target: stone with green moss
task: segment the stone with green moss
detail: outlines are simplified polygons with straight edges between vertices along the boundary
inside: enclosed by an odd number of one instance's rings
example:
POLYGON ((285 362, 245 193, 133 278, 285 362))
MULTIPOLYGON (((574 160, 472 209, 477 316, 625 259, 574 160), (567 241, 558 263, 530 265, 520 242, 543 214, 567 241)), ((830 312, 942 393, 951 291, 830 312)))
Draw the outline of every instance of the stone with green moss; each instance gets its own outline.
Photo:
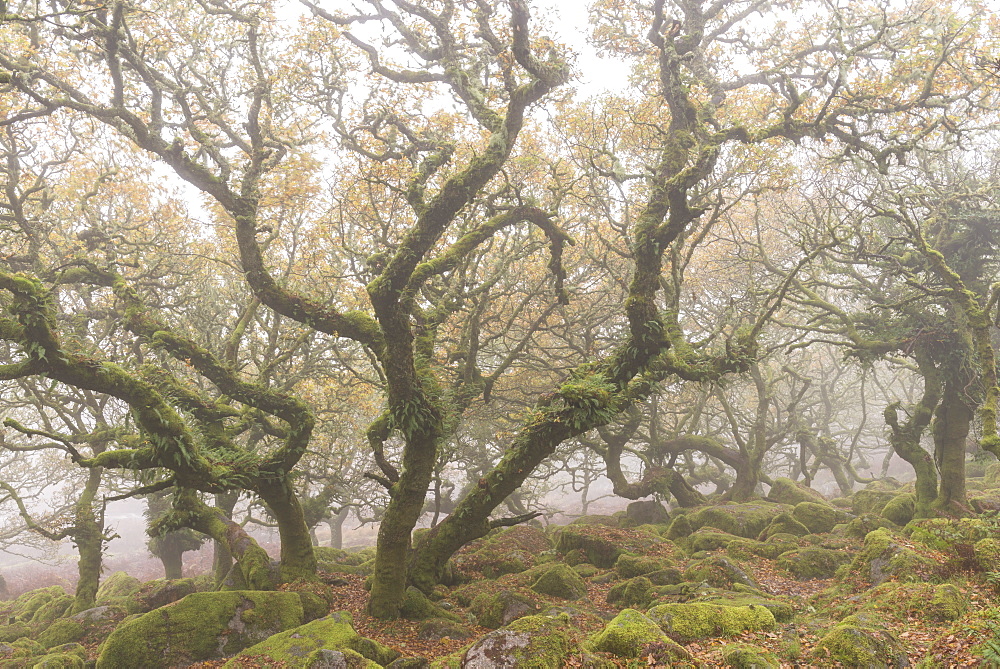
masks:
POLYGON ((834 627, 821 638, 812 652, 811 657, 816 661, 828 665, 839 664, 849 667, 905 667, 909 665, 907 654, 894 635, 885 628, 855 616, 850 616, 834 627))
POLYGON ((606 601, 610 604, 617 605, 621 607, 632 607, 645 608, 650 604, 652 597, 653 583, 646 577, 640 576, 628 580, 611 588, 606 595, 606 601))
POLYGON ((685 515, 680 515, 671 521, 663 537, 672 540, 682 539, 693 533, 694 529, 690 521, 685 515))
POLYGON ((761 501, 744 503, 731 503, 705 507, 687 515, 693 528, 697 529, 707 526, 716 528, 733 535, 746 538, 757 538, 776 516, 792 510, 786 505, 761 501))
POLYGON ((896 492, 883 490, 871 489, 870 487, 856 492, 851 496, 852 507, 854 514, 859 516, 868 513, 879 515, 887 504, 898 495, 896 492))
POLYGON ((863 548, 855 555, 850 567, 851 572, 856 573, 871 581, 874 586, 891 579, 907 582, 920 582, 932 578, 936 565, 934 561, 904 546, 886 529, 879 529, 869 533, 865 538, 863 548))
POLYGON ((725 666, 735 669, 780 669, 781 663, 777 656, 763 648, 754 645, 742 643, 726 644, 721 649, 721 654, 725 666))
POLYGON ((954 554, 958 545, 973 545, 984 538, 995 537, 999 528, 995 519, 975 517, 969 518, 934 518, 914 520, 904 528, 904 534, 909 533, 910 538, 933 548, 954 554))
POLYGON ((11 622, 31 622, 37 611, 53 600, 63 600, 68 595, 61 586, 55 585, 23 593, 12 602, 5 603, 2 610, 11 622))
POLYGON ((897 525, 902 526, 907 524, 913 519, 916 509, 916 496, 912 493, 903 493, 896 496, 887 503, 882 509, 880 516, 897 525))
POLYGON ((588 563, 582 563, 571 566, 574 571, 583 578, 590 578, 598 574, 598 568, 588 563))
POLYGON ((967 608, 968 603, 966 598, 954 584, 942 584, 935 587, 933 596, 926 606, 926 614, 931 620, 940 621, 952 621, 957 620, 963 616, 967 608))
POLYGON ((592 636, 587 647, 592 651, 609 653, 618 657, 629 658, 645 657, 647 651, 651 648, 666 647, 675 660, 690 660, 691 656, 688 651, 668 637, 656 622, 639 611, 632 609, 624 609, 599 632, 592 636))
POLYGON ((180 600, 197 591, 196 585, 193 578, 184 578, 180 579, 157 579, 143 583, 137 591, 129 597, 128 613, 145 613, 180 600))
POLYGON ((558 551, 564 555, 574 550, 581 550, 586 556, 586 561, 600 568, 610 568, 624 551, 613 533, 603 532, 604 526, 570 525, 565 527, 559 534, 556 547, 558 551))
POLYGON ((891 521, 878 515, 870 513, 864 513, 849 521, 844 528, 844 534, 849 537, 862 539, 869 533, 877 529, 884 528, 892 530, 899 530, 898 526, 891 521))
POLYGON ((851 555, 843 551, 820 548, 800 548, 780 555, 777 560, 777 565, 793 574, 799 580, 823 579, 833 577, 839 567, 844 564, 851 562, 851 555))
POLYGON ((45 630, 38 635, 37 639, 45 648, 49 648, 79 641, 86 635, 87 629, 84 625, 77 621, 72 619, 60 619, 47 626, 45 630))
POLYGON ((629 578, 646 575, 650 573, 673 567, 672 561, 666 559, 632 555, 627 553, 621 555, 616 561, 614 567, 619 576, 623 578, 629 578))
POLYGON ((48 650, 36 640, 28 638, 21 638, 10 643, 9 645, 12 650, 10 655, 15 658, 19 658, 32 657, 45 654, 48 650))
POLYGON ((670 518, 669 514, 660 501, 640 501, 632 502, 626 507, 625 516, 630 526, 649 525, 664 525, 670 523, 670 518))
POLYGON ((977 541, 974 545, 974 553, 976 561, 980 569, 984 572, 1000 572, 1000 540, 992 537, 988 537, 977 541))
POLYGON ((31 623, 39 627, 47 625, 66 614, 72 606, 74 601, 73 597, 66 595, 54 597, 46 602, 35 611, 31 618, 31 623))
POLYGON ((798 548, 798 544, 793 542, 786 542, 760 541, 749 539, 739 539, 727 545, 726 550, 727 555, 739 560, 747 560, 755 556, 773 560, 783 553, 798 548))
POLYGON ((536 613, 538 608, 534 601, 516 592, 509 590, 502 590, 496 593, 485 592, 478 595, 471 601, 470 609, 480 626, 495 629, 508 624, 519 618, 536 613))
POLYGON ((734 636, 746 631, 769 630, 774 628, 776 624, 773 614, 765 607, 753 605, 749 606, 727 606, 703 603, 677 603, 659 605, 650 609, 647 614, 665 632, 673 638, 683 643, 705 638, 721 636, 734 636))
POLYGON ((865 609, 884 615, 886 612, 898 619, 917 619, 933 622, 940 622, 957 620, 965 613, 967 606, 967 599, 956 586, 951 584, 913 583, 890 582, 876 586, 865 597, 865 609))
POLYGON ((761 593, 736 592, 717 589, 702 589, 695 593, 694 603, 704 603, 738 607, 759 606, 766 608, 771 612, 777 622, 782 623, 792 622, 794 615, 794 610, 788 603, 775 599, 771 599, 761 593))
POLYGON ((325 617, 273 635, 258 643, 246 648, 227 663, 225 667, 239 667, 244 660, 257 662, 266 666, 310 666, 303 660, 323 656, 315 654, 322 650, 345 653, 349 651, 361 655, 376 666, 387 665, 400 656, 399 652, 358 634, 353 625, 353 618, 348 611, 338 611, 325 617))
POLYGON ((563 564, 557 564, 549 567, 529 588, 538 593, 569 600, 577 600, 587 595, 587 585, 580 576, 571 568, 563 564))
POLYGON ((108 600, 120 597, 127 597, 136 593, 141 586, 141 582, 136 578, 122 571, 118 571, 111 574, 102 582, 97 592, 96 599, 97 603, 104 603, 108 600))
POLYGON ((261 591, 226 591, 209 593, 194 593, 171 605, 157 609, 125 621, 114 630, 101 647, 97 667, 128 667, 177 665, 214 659, 233 654, 284 630, 300 625, 304 619, 301 600, 296 593, 261 591))
POLYGON ((19 623, 16 622, 9 625, 0 625, 0 643, 8 643, 24 637, 27 637, 33 634, 34 630, 29 624, 23 622, 19 623))
POLYGON ((853 519, 852 515, 824 503, 802 502, 795 507, 792 513, 793 517, 803 525, 808 528, 810 533, 819 534, 830 532, 835 525, 848 522, 853 519))
POLYGON ((684 542, 690 553, 694 553, 702 551, 712 551, 722 549, 728 545, 730 541, 738 539, 738 537, 713 527, 702 527, 688 536, 684 542))
POLYGON ((775 479, 768 494, 768 499, 779 503, 793 506, 802 502, 807 502, 826 503, 825 499, 821 493, 802 484, 785 477, 780 477, 775 479))
POLYGON ((667 568, 646 574, 646 577, 656 586, 673 585, 683 581, 683 572, 676 568, 667 568))
POLYGON ((772 519, 771 523, 765 528, 757 538, 760 541, 765 541, 771 537, 778 534, 785 534, 798 537, 807 535, 811 532, 807 527, 800 522, 790 513, 782 513, 772 519))
POLYGON ((456 621, 461 621, 458 616, 443 609, 434 603, 417 588, 411 586, 406 589, 403 602, 399 612, 402 617, 412 620, 423 620, 433 618, 441 618, 456 621))
POLYGON ((60 653, 49 653, 37 658, 32 658, 30 666, 34 669, 83 669, 87 666, 87 662, 82 658, 72 654, 60 653))
POLYGON ((759 587, 752 577, 736 563, 723 556, 713 556, 691 565, 684 573, 684 580, 695 582, 703 582, 713 587, 720 588, 729 588, 738 583, 755 588, 759 587))
POLYGON ((526 669, 549 669, 563 666, 570 650, 568 627, 569 619, 566 614, 555 616, 535 615, 517 619, 505 627, 488 633, 469 647, 464 653, 461 667, 515 667, 526 669))

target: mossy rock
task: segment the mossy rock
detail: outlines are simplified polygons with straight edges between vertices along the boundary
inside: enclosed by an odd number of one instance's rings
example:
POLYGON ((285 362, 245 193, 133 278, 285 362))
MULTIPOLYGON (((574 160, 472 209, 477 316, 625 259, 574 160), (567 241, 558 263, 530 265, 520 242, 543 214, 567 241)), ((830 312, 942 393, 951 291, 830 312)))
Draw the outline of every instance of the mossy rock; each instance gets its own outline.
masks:
POLYGON ((30 660, 30 666, 34 669, 82 669, 88 666, 86 659, 86 650, 80 644, 72 643, 53 648, 48 653, 30 660))
POLYGON ((143 583, 137 591, 129 597, 127 608, 130 613, 145 613, 182 599, 187 596, 196 592, 197 588, 193 578, 183 578, 181 579, 157 579, 143 583))
POLYGON ((568 526, 595 526, 593 525, 612 527, 620 527, 620 520, 618 517, 606 515, 598 515, 588 515, 577 518, 572 521, 568 526))
POLYGON ((557 550, 564 555, 573 550, 580 550, 587 556, 587 562, 601 568, 610 568, 624 551, 616 541, 614 535, 601 531, 604 527, 580 526, 569 525, 565 527, 559 535, 557 543, 557 550))
POLYGON ((810 533, 819 534, 830 532, 836 524, 848 522, 852 519, 852 515, 824 503, 802 502, 794 508, 792 514, 795 519, 808 528, 810 533))
POLYGON ((704 507, 687 515, 693 528, 698 529, 707 526, 716 528, 733 535, 746 538, 757 538, 775 517, 791 510, 787 505, 758 501, 760 502, 733 503, 704 507))
POLYGON ((795 518, 791 513, 782 513, 772 519, 769 525, 765 528, 757 538, 760 541, 765 541, 771 537, 778 534, 785 534, 797 537, 806 535, 810 533, 809 529, 795 518))
POLYGON ((563 666, 570 651, 568 627, 570 619, 564 614, 557 616, 534 615, 517 619, 505 627, 488 633, 466 650, 462 659, 462 667, 515 667, 527 669, 547 669, 563 666))
POLYGON ((74 602, 74 598, 68 595, 54 597, 40 606, 31 617, 31 623, 38 626, 44 626, 65 615, 70 609, 74 602))
POLYGON ((301 624, 303 620, 301 600, 297 593, 265 591, 225 591, 209 593, 194 593, 167 607, 163 607, 125 621, 114 630, 101 647, 97 667, 170 666, 215 659, 238 652, 273 635, 301 624))
POLYGON ((785 477, 778 477, 774 482, 768 494, 768 499, 778 503, 790 505, 794 506, 802 502, 826 503, 824 496, 817 491, 809 487, 785 477))
POLYGON ((674 666, 674 661, 688 661, 693 659, 688 651, 668 637, 656 622, 639 611, 632 609, 624 609, 599 632, 592 636, 586 647, 595 652, 603 652, 625 658, 646 658, 652 649, 662 652, 666 651, 672 661, 664 663, 664 666, 674 666))
POLYGON ((21 638, 31 636, 35 631, 29 624, 21 622, 16 622, 5 626, 0 626, 0 643, 9 643, 21 638))
POLYGON ((579 575, 571 568, 563 564, 557 564, 547 568, 529 588, 534 591, 542 594, 569 600, 577 600, 587 595, 587 585, 579 575))
POLYGON ((598 568, 588 563, 582 563, 571 566, 574 571, 583 578, 590 578, 596 576, 599 572, 598 568))
POLYGON ((644 576, 638 576, 613 587, 607 592, 606 601, 610 604, 617 605, 621 607, 633 607, 644 608, 648 607, 652 599, 653 582, 644 576))
POLYGON ((910 522, 913 518, 916 510, 916 496, 912 493, 904 493, 896 496, 883 507, 880 516, 899 526, 903 526, 910 522))
POLYGON ((87 627, 74 619, 61 619, 55 621, 49 625, 38 635, 37 639, 45 648, 49 648, 79 641, 87 634, 87 627))
POLYGON ((877 529, 884 528, 892 530, 898 530, 899 528, 896 524, 889 520, 878 515, 870 513, 864 513, 849 521, 844 528, 844 534, 849 537, 862 539, 869 533, 877 529))
POLYGON ((894 667, 901 668, 909 666, 907 654, 894 635, 886 629, 854 616, 850 616, 835 626, 820 639, 810 656, 816 661, 828 665, 838 663, 848 667, 894 667))
POLYGON ((887 612, 899 619, 908 619, 915 618, 932 622, 944 622, 958 620, 965 613, 968 603, 966 598, 956 586, 951 584, 910 583, 886 582, 873 589, 867 596, 866 609, 877 611, 882 615, 887 612))
POLYGON ((663 536, 668 539, 673 540, 678 540, 687 537, 693 533, 694 529, 689 519, 684 515, 680 515, 672 520, 663 536))
POLYGON ((418 631, 417 638, 421 640, 431 640, 435 641, 447 638, 457 640, 463 640, 471 638, 473 634, 469 627, 461 623, 451 620, 435 618, 426 620, 421 623, 418 631))
POLYGON ((947 552, 956 553, 956 545, 965 545, 972 546, 982 539, 997 536, 997 526, 995 521, 982 518, 931 518, 911 521, 904 529, 904 533, 908 533, 911 539, 933 548, 947 552))
POLYGON ((678 568, 668 568, 646 574, 645 576, 656 586, 661 586, 677 584, 683 581, 683 574, 678 568))
POLYGON ((854 514, 859 516, 868 513, 879 515, 887 504, 898 495, 895 491, 872 489, 870 484, 867 488, 855 492, 851 497, 852 507, 854 514))
POLYGON ((509 590, 502 590, 496 593, 486 591, 475 597, 470 604, 470 609, 479 624, 484 627, 495 629, 508 624, 519 618, 537 613, 538 608, 534 601, 516 592, 509 590))
POLYGON ((97 592, 96 599, 97 603, 103 603, 107 600, 120 597, 126 597, 135 594, 141 586, 140 580, 122 571, 117 571, 108 576, 101 584, 97 592))
POLYGON ((773 560, 783 553, 798 548, 798 543, 762 541, 741 538, 729 543, 726 548, 727 555, 736 559, 743 560, 749 559, 755 556, 773 560))
POLYGON ((674 566, 671 561, 661 558, 657 558, 627 554, 622 554, 616 561, 614 567, 615 571, 623 578, 632 578, 667 569, 674 566))
POLYGON ((736 669, 780 669, 781 663, 777 656, 763 648, 750 644, 739 643, 735 644, 728 644, 720 648, 724 666, 736 669))
POLYGON ((705 638, 724 636, 735 636, 746 631, 771 630, 777 625, 773 614, 765 607, 753 605, 749 606, 727 606, 703 603, 658 604, 646 613, 665 632, 673 638, 683 643, 705 638))
POLYGON ((670 522, 670 517, 668 512, 661 502, 657 501, 636 501, 627 505, 625 512, 625 518, 631 526, 647 525, 655 525, 666 524, 670 522))
POLYGON ((62 586, 55 585, 22 593, 18 598, 2 606, 6 616, 13 622, 31 622, 38 610, 53 600, 64 600, 68 596, 62 586))
POLYGON ((687 537, 684 543, 691 553, 695 553, 701 551, 712 551, 725 548, 729 542, 740 538, 736 536, 712 527, 702 527, 687 537))
POLYGON ((1000 571, 1000 539, 989 537, 977 541, 974 545, 974 553, 976 561, 980 569, 984 572, 996 572, 1000 571))
MULTIPOLYGON (((387 665, 399 657, 400 653, 377 642, 362 636, 354 629, 352 616, 346 611, 339 611, 322 618, 274 635, 261 642, 247 648, 234 657, 224 667, 239 667, 244 660, 268 666, 312 666, 313 662, 326 654, 319 651, 327 651, 358 654, 376 666, 387 665)), ((346 667, 357 666, 347 662, 346 667)))
POLYGON ((793 574, 799 580, 823 579, 833 577, 839 567, 844 564, 851 562, 851 556, 843 551, 820 548, 800 548, 780 555, 777 561, 777 565, 793 574))
POLYGON ((32 657, 42 655, 48 651, 36 640, 28 638, 21 638, 10 643, 9 645, 12 650, 11 656, 15 658, 21 658, 32 657))
POLYGON ((703 582, 713 587, 728 589, 737 583, 759 589, 759 586, 750 575, 734 562, 723 556, 714 556, 691 565, 684 573, 685 580, 693 582, 703 582))
POLYGON ((726 606, 744 607, 753 606, 761 606, 769 610, 777 622, 782 623, 792 622, 794 615, 794 610, 788 603, 775 599, 769 598, 758 592, 739 592, 717 589, 700 589, 694 593, 694 603, 705 603, 726 606))
POLYGON ((487 578, 496 578, 505 574, 522 572, 536 565, 539 555, 552 548, 552 542, 542 529, 530 526, 517 526, 491 533, 488 537, 473 543, 452 560, 454 567, 463 572, 473 572, 480 573, 487 578))
POLYGON ((930 580, 936 566, 934 561, 900 544, 887 529, 877 529, 866 536, 862 550, 858 552, 851 563, 851 571, 858 574, 871 581, 874 586, 891 579, 907 582, 920 582, 930 580))
POLYGON ((460 618, 456 615, 444 610, 433 602, 417 588, 411 586, 406 589, 402 605, 400 609, 400 616, 412 620, 422 620, 434 618, 446 619, 458 622, 460 618))

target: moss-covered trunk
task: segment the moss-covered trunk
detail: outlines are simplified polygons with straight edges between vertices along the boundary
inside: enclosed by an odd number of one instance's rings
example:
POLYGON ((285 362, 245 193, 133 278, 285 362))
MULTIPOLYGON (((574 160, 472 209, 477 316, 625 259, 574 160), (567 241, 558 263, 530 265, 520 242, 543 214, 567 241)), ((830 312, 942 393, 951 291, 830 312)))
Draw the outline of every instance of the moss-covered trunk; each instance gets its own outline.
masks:
MULTIPOLYGON (((214 581, 217 588, 222 586, 226 578, 232 569, 234 561, 226 543, 218 540, 213 540, 213 567, 214 581)), ((235 491, 216 493, 215 498, 215 505, 226 518, 231 520, 232 514, 239 497, 239 493, 235 491)))
POLYGON ((940 486, 933 506, 937 509, 952 512, 964 512, 967 506, 965 469, 966 445, 974 410, 965 400, 963 394, 958 390, 946 384, 943 398, 935 413, 933 432, 935 447, 935 456, 940 473, 940 486))
POLYGON ((73 537, 79 554, 78 567, 78 581, 71 613, 77 613, 94 607, 102 569, 103 547, 104 540, 103 513, 95 511, 94 504, 100 485, 102 470, 99 466, 88 471, 88 478, 81 495, 76 505, 73 537))
POLYGON ((168 540, 162 544, 158 556, 164 568, 165 578, 170 579, 178 579, 182 578, 183 561, 182 557, 183 553, 183 548, 179 542, 168 540))
POLYGON ((330 519, 328 523, 331 535, 330 540, 330 547, 340 549, 343 547, 343 527, 351 509, 347 507, 343 507, 336 515, 330 519))
POLYGON ((295 492, 287 481, 281 480, 269 485, 262 485, 257 489, 263 501, 267 504, 277 523, 281 544, 281 579, 286 582, 300 579, 313 580, 317 579, 317 566, 311 537, 302 507, 295 492))

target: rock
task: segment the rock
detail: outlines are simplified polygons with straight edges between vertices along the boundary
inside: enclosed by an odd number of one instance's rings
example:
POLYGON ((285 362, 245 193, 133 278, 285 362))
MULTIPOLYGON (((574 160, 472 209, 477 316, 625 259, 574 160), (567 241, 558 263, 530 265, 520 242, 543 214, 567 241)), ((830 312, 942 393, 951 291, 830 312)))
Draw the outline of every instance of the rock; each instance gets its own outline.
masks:
POLYGON ((173 604, 125 621, 112 632, 102 646, 97 663, 98 668, 170 666, 193 663, 231 655, 284 630, 301 625, 303 618, 301 600, 296 593, 267 591, 225 591, 209 593, 194 593, 173 604))
POLYGON ((31 624, 38 626, 44 626, 65 615, 73 605, 74 599, 68 595, 63 595, 54 597, 40 606, 31 617, 31 624))
POLYGON ((759 590, 759 586, 749 574, 731 560, 721 556, 715 556, 704 560, 689 567, 684 573, 685 580, 695 582, 704 582, 713 587, 728 589, 737 583, 759 590))
POLYGON ((122 607, 106 605, 96 607, 82 611, 72 616, 71 619, 81 623, 92 623, 101 622, 124 616, 126 612, 122 607))
MULTIPOLYGON (((225 667, 239 667, 243 659, 252 660, 256 663, 263 662, 265 666, 325 666, 316 664, 302 663, 303 658, 313 661, 321 660, 330 661, 336 656, 332 654, 338 652, 349 658, 353 653, 378 666, 387 665, 399 657, 400 653, 377 642, 362 636, 353 628, 353 618, 348 611, 338 611, 324 617, 274 635, 255 645, 248 647, 229 661, 225 667)), ((348 661, 346 667, 356 667, 348 661)), ((373 666, 368 664, 360 666, 373 666)))
POLYGON ((481 574, 487 578, 496 578, 507 573, 520 573, 538 564, 538 556, 553 547, 551 541, 541 529, 535 527, 522 525, 500 531, 487 538, 474 543, 452 560, 455 568, 464 573, 474 572, 481 574))
POLYGON ((897 530, 898 526, 894 523, 878 515, 869 513, 865 513, 849 521, 846 525, 844 533, 847 536, 862 539, 869 533, 877 529, 883 528, 887 528, 891 530, 897 530))
POLYGON ((867 513, 880 514, 883 509, 892 499, 896 497, 896 493, 891 491, 872 489, 872 483, 866 488, 856 492, 851 496, 852 506, 855 515, 859 515, 867 513))
POLYGON ((583 578, 590 578, 598 574, 598 568, 588 563, 580 563, 573 566, 574 571, 583 578))
POLYGON ((886 529, 878 529, 868 534, 865 539, 863 548, 854 558, 851 564, 851 571, 870 579, 873 585, 878 585, 892 578, 902 581, 919 582, 928 580, 936 565, 933 561, 899 544, 886 529))
POLYGON ((830 532, 836 524, 848 522, 852 519, 852 515, 828 505, 810 502, 802 502, 794 508, 792 514, 795 519, 808 528, 810 533, 820 534, 830 532))
POLYGON ((722 636, 735 636, 745 631, 768 630, 773 629, 776 624, 774 616, 768 609, 761 606, 726 606, 702 603, 680 603, 654 606, 647 614, 666 633, 680 642, 685 643, 698 639, 722 636))
POLYGON ((666 655, 661 666, 671 666, 677 661, 687 661, 692 659, 689 652, 666 635, 657 623, 637 610, 625 609, 607 624, 603 630, 592 637, 587 647, 596 652, 604 652, 625 658, 646 658, 654 650, 658 655, 666 655))
POLYGON ((849 616, 820 639, 813 651, 812 658, 826 665, 837 663, 850 667, 895 667, 900 669, 909 666, 907 654, 893 634, 884 628, 857 616, 849 616))
POLYGON ((628 580, 610 589, 606 596, 606 602, 621 607, 630 607, 645 608, 651 603, 653 584, 647 577, 640 576, 628 580))
POLYGON ((619 576, 623 578, 631 578, 637 576, 642 576, 654 572, 667 569, 673 566, 670 561, 660 558, 653 558, 628 554, 622 554, 616 561, 614 567, 619 576))
POLYGON ((535 615, 518 619, 503 628, 490 632, 476 642, 465 652, 461 665, 463 669, 492 669, 522 667, 562 667, 569 652, 568 616, 551 617, 535 615))
POLYGON ((763 557, 767 559, 776 559, 780 554, 798 548, 798 544, 790 542, 759 541, 741 538, 729 543, 726 548, 727 555, 736 559, 743 560, 749 559, 754 556, 763 557))
POLYGON ((825 579, 833 577, 839 567, 851 561, 851 556, 843 551, 818 548, 802 548, 785 553, 779 556, 777 562, 778 566, 789 571, 799 580, 825 579))
POLYGON ((624 551, 619 542, 615 540, 617 534, 605 531, 603 526, 596 527, 583 525, 579 526, 570 525, 563 528, 558 537, 556 549, 564 555, 573 550, 581 550, 586 556, 586 561, 600 568, 610 568, 624 551))
POLYGON ((806 535, 810 533, 810 529, 800 522, 790 513, 782 513, 772 519, 769 525, 765 528, 757 538, 760 541, 764 541, 777 534, 787 534, 798 537, 806 535))
POLYGON ((473 635, 471 631, 467 626, 451 620, 439 619, 427 619, 420 626, 417 637, 422 640, 439 640, 445 638, 459 640, 470 639, 473 635))
POLYGON ((966 611, 968 602, 956 586, 949 584, 942 584, 934 587, 934 593, 924 610, 927 617, 934 621, 954 621, 962 617, 966 611))
POLYGON ((110 600, 122 597, 126 597, 136 593, 141 588, 141 582, 136 578, 131 576, 125 572, 119 571, 113 573, 102 582, 97 592, 96 599, 98 603, 104 603, 110 600))
POLYGON ((433 618, 440 618, 459 622, 460 618, 455 614, 446 611, 432 602, 417 588, 410 586, 405 591, 403 603, 400 609, 400 616, 412 620, 423 620, 433 618))
POLYGON ((795 612, 789 604, 775 599, 769 599, 762 595, 736 592, 723 590, 696 591, 695 603, 704 603, 738 607, 759 606, 766 608, 771 612, 777 622, 782 623, 792 622, 795 612))
POLYGON ((735 669, 780 669, 781 663, 775 655, 760 647, 749 644, 739 643, 737 644, 729 644, 722 647, 721 652, 725 666, 735 669))
POLYGON ((577 600, 587 595, 587 585, 580 576, 568 566, 561 564, 557 564, 546 570, 529 588, 538 593, 569 600, 577 600))
POLYGON ((1000 571, 1000 540, 990 537, 977 541, 974 545, 974 552, 975 558, 980 569, 984 572, 993 572, 1000 571))
POLYGON ((868 610, 880 612, 890 610, 898 617, 914 618, 930 622, 940 622, 953 621, 962 617, 967 609, 967 601, 958 588, 951 584, 911 583, 887 582, 876 587, 866 596, 865 606, 868 610))
POLYGON ((794 506, 802 502, 806 502, 827 503, 822 494, 802 484, 785 477, 780 477, 775 480, 768 494, 768 499, 775 502, 794 506))
POLYGON ((45 648, 49 648, 79 641, 86 635, 87 630, 85 626, 76 620, 70 619, 60 619, 47 626, 45 630, 38 635, 37 639, 45 648))
POLYGON ((637 501, 629 504, 626 508, 626 519, 633 525, 639 525, 648 524, 652 525, 663 524, 670 522, 669 514, 660 501, 637 501))
POLYGON ((196 592, 196 586, 193 578, 183 578, 181 579, 158 579, 144 583, 140 587, 130 598, 128 608, 129 613, 145 613, 177 601, 191 594, 196 592))
POLYGON ((916 498, 913 493, 905 493, 896 496, 892 499, 882 508, 881 517, 886 519, 899 526, 904 526, 914 518, 916 498))
POLYGON ((692 527, 696 529, 707 526, 716 528, 733 535, 746 538, 757 538, 762 531, 770 524, 774 517, 791 510, 788 506, 761 501, 759 502, 733 503, 704 507, 697 511, 687 515, 692 527))
POLYGON ((685 541, 686 545, 692 553, 703 551, 712 551, 724 548, 728 545, 730 541, 738 539, 738 537, 713 527, 702 527, 690 535, 685 541))
POLYGON ((668 568, 660 570, 644 575, 656 586, 673 585, 683 582, 683 574, 678 568, 668 568))
POLYGON ((670 524, 664 535, 665 539, 676 540, 689 536, 694 530, 690 522, 684 514, 675 518, 670 524))
POLYGON ((11 603, 5 606, 10 623, 19 622, 27 623, 32 621, 38 611, 44 606, 54 600, 66 601, 67 594, 61 586, 56 585, 30 591, 23 593, 11 603))
POLYGON ((539 609, 534 602, 526 597, 510 590, 503 590, 498 593, 483 593, 475 597, 472 601, 470 607, 479 625, 494 629, 506 625, 519 618, 536 613, 539 609))

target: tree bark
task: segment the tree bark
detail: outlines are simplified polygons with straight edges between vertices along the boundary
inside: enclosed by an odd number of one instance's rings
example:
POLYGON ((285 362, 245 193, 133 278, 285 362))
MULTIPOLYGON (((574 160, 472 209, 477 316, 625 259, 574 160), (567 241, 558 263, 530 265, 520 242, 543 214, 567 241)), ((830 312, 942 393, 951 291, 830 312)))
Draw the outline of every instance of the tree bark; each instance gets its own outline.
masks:
POLYGON ((317 568, 311 535, 305 519, 304 512, 296 494, 286 480, 282 479, 270 485, 260 485, 258 491, 263 501, 267 504, 277 523, 281 544, 281 580, 287 582, 301 579, 310 580, 317 580, 317 568))

